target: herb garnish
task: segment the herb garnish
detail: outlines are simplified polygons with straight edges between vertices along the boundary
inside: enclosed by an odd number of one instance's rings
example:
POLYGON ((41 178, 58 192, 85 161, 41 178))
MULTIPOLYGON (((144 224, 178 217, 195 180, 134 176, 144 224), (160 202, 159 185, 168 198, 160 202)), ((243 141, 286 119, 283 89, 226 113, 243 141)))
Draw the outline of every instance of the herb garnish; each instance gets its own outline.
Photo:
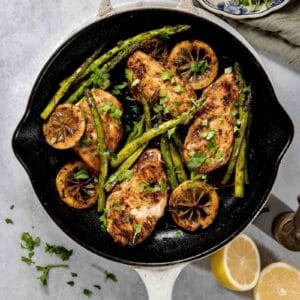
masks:
POLYGON ((66 268, 70 267, 67 265, 60 264, 56 265, 52 265, 36 266, 37 271, 42 272, 41 276, 39 277, 38 277, 43 285, 47 285, 47 282, 49 277, 49 273, 51 269, 56 268, 66 268))
POLYGON ((103 212, 99 219, 100 223, 100 227, 101 231, 105 232, 107 229, 107 211, 108 211, 105 207, 103 211, 103 212))
POLYGON ((76 180, 84 180, 89 179, 90 175, 88 170, 85 168, 77 168, 77 169, 73 174, 73 178, 76 180))
POLYGON ((91 137, 85 137, 87 138, 82 138, 79 142, 79 144, 81 148, 85 148, 89 146, 90 145, 92 141, 91 137))
POLYGON ((134 232, 133 241, 132 239, 132 244, 134 244, 136 239, 137 235, 141 233, 141 225, 137 223, 134 223, 133 226, 134 232))
POLYGON ((34 240, 33 238, 28 232, 24 232, 21 237, 21 239, 23 242, 23 244, 21 244, 21 247, 30 251, 33 251, 35 247, 39 246, 40 244, 40 238, 38 237, 37 236, 34 240))
POLYGON ((191 180, 195 181, 198 180, 206 181, 207 179, 207 174, 201 174, 203 173, 197 174, 193 172, 191 172, 191 180))
POLYGON ((73 277, 77 277, 79 275, 77 273, 73 272, 71 272, 71 276, 73 277))
POLYGON ((181 93, 185 92, 185 88, 182 86, 178 84, 177 85, 173 87, 173 91, 180 94, 181 93))
POLYGON ((62 261, 69 260, 70 256, 73 254, 73 250, 69 250, 62 246, 52 245, 48 245, 50 244, 46 243, 45 248, 45 252, 52 254, 54 253, 62 259, 62 261))
POLYGON ((100 290, 101 290, 101 286, 99 285, 93 285, 94 287, 100 290))
POLYGON ((90 291, 90 290, 85 288, 84 290, 83 288, 83 294, 89 297, 92 295, 92 291, 90 291))
POLYGON ((116 175, 114 175, 110 176, 107 182, 108 183, 118 182, 122 182, 122 181, 131 179, 133 175, 133 171, 131 170, 123 170, 116 175))
POLYGON ((10 209, 13 210, 15 206, 14 204, 10 206, 10 209))
POLYGON ((9 218, 6 218, 5 220, 6 224, 14 224, 13 220, 9 218))
POLYGON ((199 60, 201 61, 196 61, 192 62, 190 67, 190 71, 196 73, 204 74, 208 68, 208 64, 207 60, 199 60))
POLYGON ((113 204, 112 209, 116 211, 120 211, 121 210, 120 203, 118 198, 114 199, 114 200, 113 204))
POLYGON ((115 120, 120 120, 123 113, 121 110, 114 106, 113 102, 111 101, 107 101, 109 102, 106 102, 102 105, 99 108, 100 112, 111 117, 112 118, 117 119, 115 120))
POLYGON ((68 281, 67 284, 71 286, 74 286, 74 281, 68 281))
POLYGON ((112 273, 107 271, 106 269, 104 272, 105 278, 105 282, 107 282, 109 280, 114 281, 112 282, 117 282, 118 280, 115 274, 112 273))
POLYGON ((204 152, 200 152, 196 153, 193 153, 190 157, 189 162, 188 160, 187 167, 190 169, 195 169, 201 166, 207 162, 208 162, 209 158, 207 154, 204 152))
POLYGON ((122 90, 128 86, 127 82, 123 82, 119 84, 114 86, 112 90, 112 94, 117 96, 118 95, 122 94, 122 90))
POLYGON ((172 79, 174 75, 174 71, 172 70, 166 70, 161 74, 161 78, 163 81, 167 81, 172 79))
POLYGON ((179 238, 183 236, 183 233, 181 231, 177 231, 175 234, 175 238, 179 238))

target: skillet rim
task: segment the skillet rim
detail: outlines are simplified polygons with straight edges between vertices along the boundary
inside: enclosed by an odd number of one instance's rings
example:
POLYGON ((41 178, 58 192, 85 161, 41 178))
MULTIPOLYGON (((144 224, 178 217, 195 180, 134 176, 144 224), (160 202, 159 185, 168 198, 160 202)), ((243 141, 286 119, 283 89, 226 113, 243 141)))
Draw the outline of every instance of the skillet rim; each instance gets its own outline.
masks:
POLYGON ((34 191, 40 203, 55 224, 74 241, 95 254, 116 262, 134 266, 155 267, 169 266, 192 261, 198 259, 202 259, 223 246, 248 227, 259 213, 267 201, 270 194, 277 175, 280 163, 283 157, 292 141, 294 134, 294 128, 290 117, 280 103, 273 87, 270 77, 256 52, 248 42, 232 27, 223 21, 214 16, 215 20, 210 19, 210 13, 205 12, 201 15, 180 9, 165 7, 139 7, 135 7, 130 9, 126 8, 99 18, 91 22, 74 32, 69 38, 64 40, 52 53, 49 58, 44 64, 35 81, 30 94, 25 111, 13 134, 12 141, 12 147, 15 155, 29 176, 34 191), (285 144, 274 163, 274 168, 269 180, 269 185, 265 190, 260 200, 261 205, 248 216, 245 221, 221 242, 207 250, 195 255, 183 258, 165 262, 146 262, 134 261, 114 256, 98 250, 77 238, 67 229, 47 207, 38 196, 37 189, 34 183, 35 181, 28 167, 18 151, 16 145, 21 128, 25 123, 30 113, 32 104, 37 90, 44 76, 47 72, 50 65, 65 47, 75 39, 77 35, 82 34, 82 32, 97 23, 99 23, 103 20, 111 17, 115 17, 124 13, 144 11, 157 10, 166 12, 173 11, 179 13, 188 14, 214 24, 224 30, 237 39, 239 43, 243 45, 247 50, 252 55, 266 77, 269 88, 273 91, 274 99, 273 104, 278 106, 286 120, 286 126, 289 133, 285 144))

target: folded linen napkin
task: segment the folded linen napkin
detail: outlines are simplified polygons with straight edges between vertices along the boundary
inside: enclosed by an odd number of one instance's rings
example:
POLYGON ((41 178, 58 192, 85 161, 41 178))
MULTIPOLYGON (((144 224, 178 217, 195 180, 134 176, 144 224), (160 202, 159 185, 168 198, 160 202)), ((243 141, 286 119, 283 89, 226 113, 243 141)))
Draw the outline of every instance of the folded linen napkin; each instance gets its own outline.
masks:
POLYGON ((281 59, 286 63, 299 71, 300 71, 300 0, 291 0, 286 6, 279 10, 274 12, 270 15, 255 19, 245 19, 237 20, 227 19, 227 21, 241 33, 254 47, 281 59))

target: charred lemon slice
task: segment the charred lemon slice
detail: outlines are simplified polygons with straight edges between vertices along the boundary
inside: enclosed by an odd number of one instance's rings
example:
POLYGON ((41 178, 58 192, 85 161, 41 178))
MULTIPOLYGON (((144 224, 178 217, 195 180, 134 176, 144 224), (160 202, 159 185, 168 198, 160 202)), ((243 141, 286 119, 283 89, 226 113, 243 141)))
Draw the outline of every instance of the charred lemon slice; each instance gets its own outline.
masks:
POLYGON ((70 104, 63 104, 58 106, 53 112, 49 118, 43 125, 43 132, 46 140, 49 145, 57 149, 68 149, 73 147, 77 144, 84 133, 86 124, 84 116, 80 108, 74 105, 70 104))
POLYGON ((217 214, 219 205, 219 199, 215 189, 211 186, 201 181, 187 180, 178 186, 172 193, 169 200, 169 206, 172 218, 178 226, 189 231, 194 231, 208 227, 214 220, 217 214))
POLYGON ((207 44, 199 40, 195 40, 191 41, 186 40, 179 43, 175 45, 170 54, 168 60, 168 64, 171 68, 175 68, 178 74, 183 78, 188 81, 195 90, 202 89, 209 85, 216 78, 218 71, 218 60, 216 55, 212 48, 207 44))
POLYGON ((79 209, 83 209, 88 208, 96 204, 98 195, 97 188, 97 179, 85 166, 81 161, 75 161, 77 162, 67 163, 58 173, 56 179, 56 186, 60 197, 68 206, 79 209))
POLYGON ((167 62, 168 54, 168 50, 165 44, 159 39, 153 38, 155 39, 146 40, 142 42, 141 43, 139 47, 141 50, 163 64, 164 64, 167 62))

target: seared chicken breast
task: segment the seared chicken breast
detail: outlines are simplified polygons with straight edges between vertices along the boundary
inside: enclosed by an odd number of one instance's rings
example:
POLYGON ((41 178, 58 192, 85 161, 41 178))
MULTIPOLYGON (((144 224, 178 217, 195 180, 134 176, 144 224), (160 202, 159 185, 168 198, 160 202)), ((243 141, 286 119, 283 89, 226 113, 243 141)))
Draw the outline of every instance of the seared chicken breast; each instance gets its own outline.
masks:
MULTIPOLYGON (((115 151, 117 148, 119 143, 123 137, 123 130, 121 124, 122 106, 118 99, 111 94, 101 89, 93 89, 92 94, 96 102, 99 113, 102 121, 105 137, 105 141, 108 151, 115 151)), ((84 113, 86 120, 86 129, 84 134, 79 143, 74 148, 75 151, 88 166, 98 173, 100 161, 97 151, 97 135, 94 121, 88 102, 84 98, 80 104, 81 109, 84 113)))
POLYGON ((161 64, 150 56, 140 51, 135 51, 129 58, 127 63, 128 69, 132 71, 132 80, 129 84, 129 86, 133 96, 136 100, 140 100, 143 98, 150 102, 156 101, 162 105, 164 113, 168 113, 172 116, 175 117, 187 111, 193 104, 197 97, 192 87, 175 74, 175 72, 164 68, 162 64, 161 64))
POLYGON ((199 110, 193 122, 189 128, 183 147, 183 156, 185 161, 190 169, 197 173, 208 173, 226 164, 231 155, 234 139, 234 126, 236 119, 237 109, 236 105, 238 102, 239 92, 239 88, 235 78, 234 74, 224 74, 217 80, 203 91, 203 95, 204 103, 199 110))
POLYGON ((158 220, 163 216, 165 208, 167 204, 167 179, 162 164, 160 152, 156 149, 148 149, 142 155, 132 169, 132 177, 117 185, 107 199, 106 205, 107 213, 107 231, 112 237, 116 243, 123 245, 133 246, 143 241, 150 236, 153 231, 158 220))

